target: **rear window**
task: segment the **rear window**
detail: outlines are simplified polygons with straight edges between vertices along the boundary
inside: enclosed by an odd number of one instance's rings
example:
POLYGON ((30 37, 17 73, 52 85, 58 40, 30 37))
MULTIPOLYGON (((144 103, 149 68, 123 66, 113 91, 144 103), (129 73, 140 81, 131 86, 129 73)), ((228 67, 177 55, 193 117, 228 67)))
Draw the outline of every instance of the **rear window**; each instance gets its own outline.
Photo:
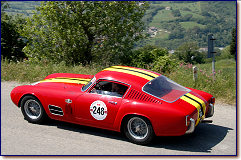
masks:
POLYGON ((162 75, 154 79, 149 82, 143 87, 143 91, 161 99, 168 102, 173 102, 175 101, 185 94, 189 92, 190 92, 190 90, 180 85, 173 81, 162 75))

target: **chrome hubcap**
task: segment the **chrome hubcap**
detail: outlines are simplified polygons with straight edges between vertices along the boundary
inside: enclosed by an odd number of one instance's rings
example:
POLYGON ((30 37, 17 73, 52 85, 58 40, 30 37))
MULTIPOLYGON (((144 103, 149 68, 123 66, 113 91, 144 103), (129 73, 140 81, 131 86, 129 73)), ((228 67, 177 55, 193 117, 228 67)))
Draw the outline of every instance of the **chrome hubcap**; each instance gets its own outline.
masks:
POLYGON ((146 138, 146 137, 148 133, 148 128, 146 123, 143 119, 136 117, 131 118, 128 122, 127 127, 128 131, 133 138, 138 139, 142 139, 146 138))
POLYGON ((40 104, 36 101, 32 99, 28 100, 27 100, 24 105, 24 109, 27 116, 32 119, 36 119, 40 117, 41 113, 41 109, 40 104))

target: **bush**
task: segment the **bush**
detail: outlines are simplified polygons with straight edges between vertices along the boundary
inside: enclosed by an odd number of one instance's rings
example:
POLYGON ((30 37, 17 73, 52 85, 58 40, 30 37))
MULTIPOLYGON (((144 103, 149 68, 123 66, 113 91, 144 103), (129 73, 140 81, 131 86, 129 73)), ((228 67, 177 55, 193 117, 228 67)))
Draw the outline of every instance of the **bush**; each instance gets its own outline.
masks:
POLYGON ((175 17, 180 17, 181 15, 180 11, 177 9, 176 10, 172 10, 172 15, 175 17))
POLYGON ((171 59, 171 57, 167 55, 162 56, 158 57, 158 59, 154 62, 153 69, 151 70, 161 73, 169 73, 173 71, 178 65, 178 63, 175 59, 171 59))
POLYGON ((189 42, 185 43, 180 46, 179 47, 175 52, 176 53, 174 53, 176 57, 180 60, 186 62, 184 63, 189 63, 194 64, 198 63, 200 64, 205 62, 204 58, 205 56, 205 55, 197 51, 199 47, 198 47, 197 43, 193 42, 189 42))
POLYGON ((157 47, 156 46, 148 45, 133 51, 133 55, 130 56, 130 59, 131 61, 129 65, 138 67, 143 68, 150 68, 148 67, 153 66, 153 64, 158 57, 166 55, 168 55, 168 51, 166 49, 157 47))

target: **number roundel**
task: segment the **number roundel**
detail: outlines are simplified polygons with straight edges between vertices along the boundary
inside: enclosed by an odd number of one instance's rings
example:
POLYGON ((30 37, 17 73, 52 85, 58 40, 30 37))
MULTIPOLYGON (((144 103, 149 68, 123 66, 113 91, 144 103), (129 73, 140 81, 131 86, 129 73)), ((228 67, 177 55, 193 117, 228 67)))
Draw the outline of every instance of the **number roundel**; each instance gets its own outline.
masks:
POLYGON ((99 100, 96 100, 98 101, 94 101, 91 105, 90 108, 90 112, 93 117, 97 120, 104 120, 106 118, 107 114, 107 108, 104 102, 99 100))

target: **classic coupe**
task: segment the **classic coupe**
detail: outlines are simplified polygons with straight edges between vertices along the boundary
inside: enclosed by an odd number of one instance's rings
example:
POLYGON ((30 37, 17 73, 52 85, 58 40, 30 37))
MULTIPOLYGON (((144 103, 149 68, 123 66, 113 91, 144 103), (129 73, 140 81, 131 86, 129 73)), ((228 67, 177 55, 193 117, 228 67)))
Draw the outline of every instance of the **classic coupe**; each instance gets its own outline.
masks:
POLYGON ((123 66, 112 66, 101 71, 95 75, 89 75, 65 73, 55 73, 48 76, 43 80, 29 85, 18 86, 11 91, 11 98, 14 104, 20 108, 24 117, 28 122, 35 123, 43 123, 47 118, 63 121, 120 132, 124 133, 131 142, 138 144, 149 144, 155 136, 178 136, 194 132, 196 126, 201 122, 205 122, 204 118, 212 117, 214 113, 214 107, 215 99, 211 94, 198 90, 182 86, 162 75, 152 71, 133 67, 123 66))

